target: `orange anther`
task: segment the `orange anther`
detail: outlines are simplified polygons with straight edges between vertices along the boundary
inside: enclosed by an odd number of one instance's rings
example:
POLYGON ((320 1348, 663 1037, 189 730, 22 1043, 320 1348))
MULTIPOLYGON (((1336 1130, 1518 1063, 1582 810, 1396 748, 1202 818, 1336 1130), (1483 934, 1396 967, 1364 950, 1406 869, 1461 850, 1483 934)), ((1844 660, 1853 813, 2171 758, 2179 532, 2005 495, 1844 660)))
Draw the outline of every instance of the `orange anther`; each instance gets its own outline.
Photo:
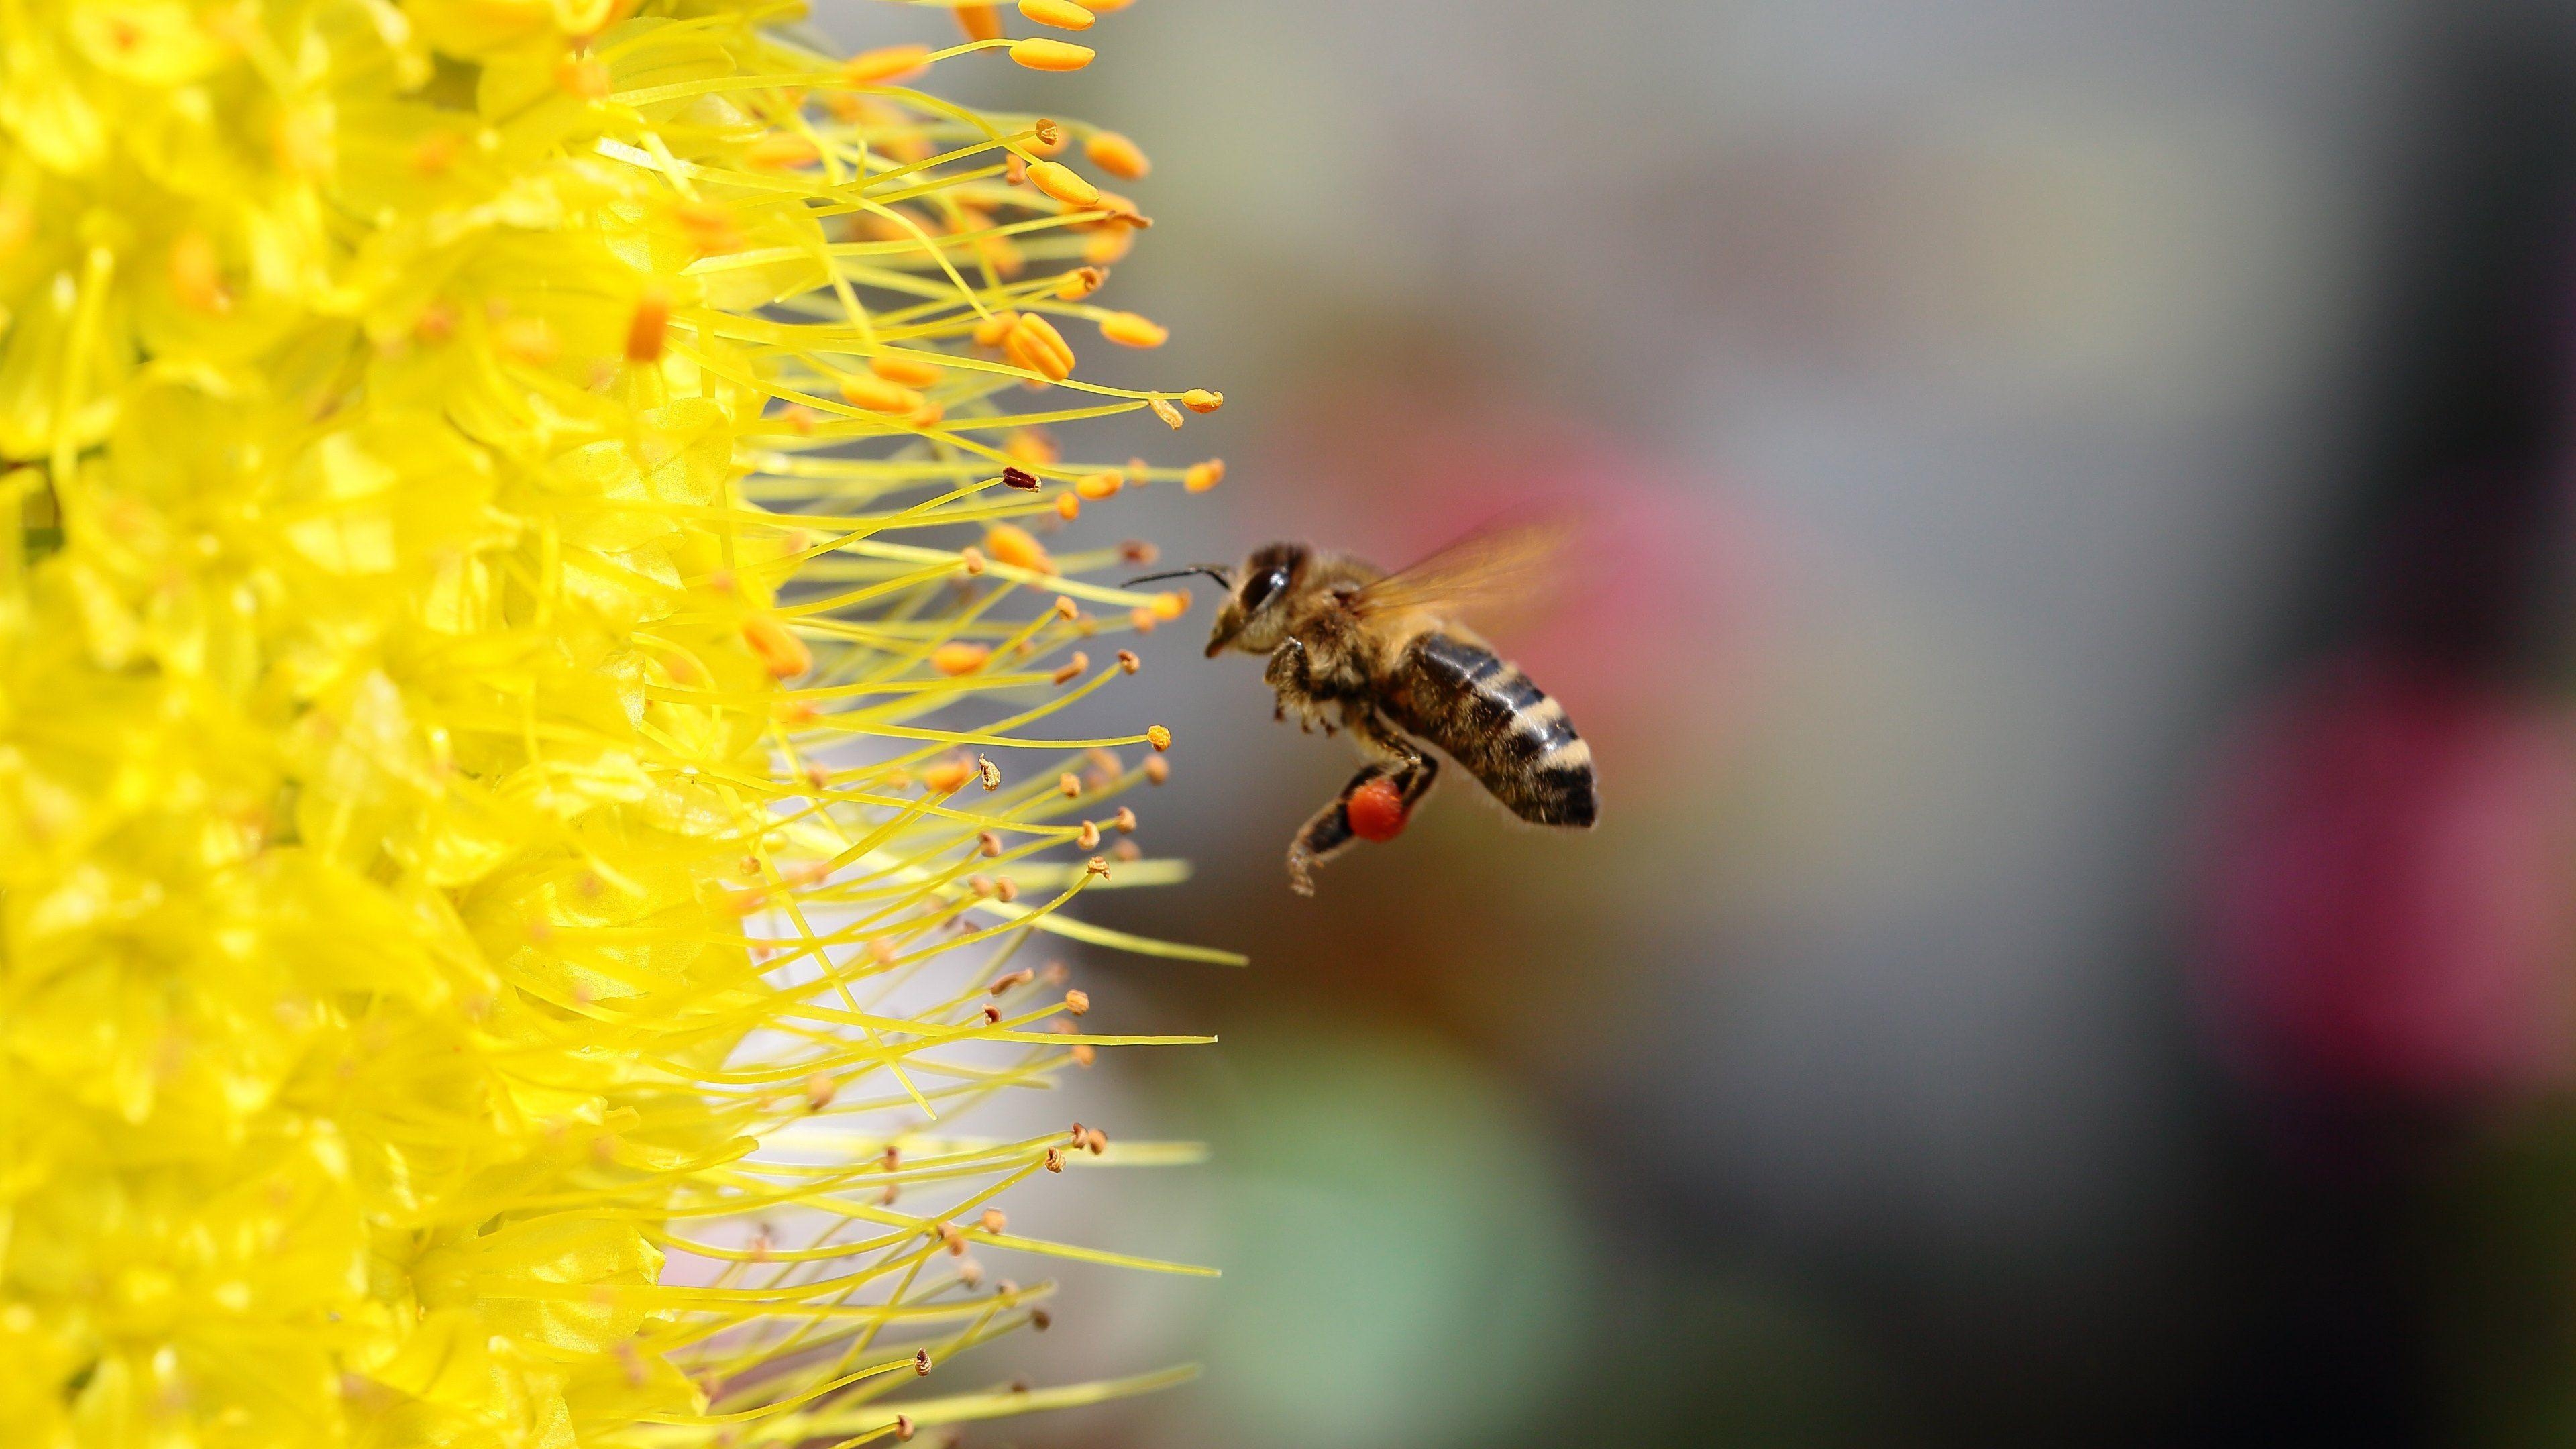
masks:
POLYGON ((1066 993, 1064 1000, 1064 1009, 1075 1016, 1086 1014, 1090 1007, 1090 999, 1085 991, 1071 990, 1066 993))
POLYGON ((1092 9, 1071 0, 1019 0, 1018 9, 1022 16, 1033 23, 1071 30, 1086 30, 1093 25, 1096 17, 1092 9))
POLYGON ((1168 338, 1168 329, 1139 314, 1131 312, 1116 312, 1102 318, 1099 325, 1104 338, 1120 345, 1137 348, 1150 348, 1162 345, 1168 338))
POLYGON ((841 380, 838 391, 845 402, 869 411, 900 416, 915 413, 925 402, 918 392, 873 375, 852 375, 841 380))
POLYGON ((1093 501, 1103 500, 1117 494, 1123 487, 1122 475, 1114 470, 1084 474, 1074 483, 1075 492, 1083 499, 1093 501))
POLYGON ((1193 411, 1207 413, 1215 411, 1223 405, 1223 393, 1204 389, 1191 389, 1184 393, 1182 400, 1184 405, 1193 411))
POLYGON ((973 340, 978 346, 997 347, 1003 346, 1018 318, 1018 313, 1005 311, 985 318, 977 323, 972 334, 973 340))
POLYGON ((202 233, 188 230, 171 241, 168 256, 168 272, 173 294, 181 304, 199 312, 219 315, 229 311, 233 300, 223 281, 221 261, 213 241, 202 233))
POLYGON ((1081 783, 1077 776, 1071 773, 1062 773, 1057 783, 1058 791, 1067 798, 1078 798, 1082 792, 1081 783))
POLYGON ((907 44, 877 48, 854 55, 841 66, 841 78, 846 85, 859 86, 887 84, 916 77, 928 68, 930 51, 926 45, 907 44))
POLYGON ((663 355, 671 309, 671 297, 667 286, 658 281, 647 282, 639 295, 625 341, 625 355, 629 361, 641 364, 657 362, 663 355))
POLYGON ((613 92, 613 78, 609 66, 599 58, 587 56, 568 56, 556 66, 555 79, 559 89, 578 100, 592 102, 604 99, 613 92))
POLYGON ((1023 67, 1044 72, 1067 72, 1079 70, 1088 65, 1097 53, 1091 48, 1049 38, 1028 38, 1014 42, 1009 48, 1010 59, 1023 67))
POLYGON ((1069 206, 1080 208, 1090 207, 1099 200, 1099 189, 1075 172, 1058 162, 1042 160, 1028 166, 1028 181, 1045 194, 1069 206))
POLYGON ((1122 672, 1131 675, 1137 673, 1141 667, 1141 660, 1133 652, 1121 649, 1117 654, 1117 662, 1122 672))
POLYGON ((884 355, 869 359, 868 367, 875 376, 888 382, 916 389, 932 386, 945 375, 941 366, 916 357, 897 355, 884 355))
POLYGON ((1053 381, 1062 381, 1070 376, 1076 361, 1075 355, 1056 328, 1045 317, 1032 313, 1022 313, 1011 327, 1002 344, 1006 357, 1014 363, 1053 381))
POLYGON ((1089 296, 1105 283, 1106 275, 1101 269, 1085 265, 1059 275, 1053 294, 1060 300, 1077 301, 1089 296))
POLYGON ((819 153, 812 141, 791 132, 772 131, 756 139, 744 149, 742 160, 746 168, 758 170, 788 170, 813 164, 819 160, 819 153))
POLYGON ((672 205, 672 218, 684 236, 697 251, 712 255, 740 250, 745 242, 738 220, 732 211, 718 203, 703 201, 685 201, 672 205))
POLYGON ((951 642, 939 646, 930 654, 929 661, 934 670, 943 675, 956 676, 972 673, 984 667, 991 654, 989 646, 975 643, 951 642))
POLYGON ((947 760, 934 763, 923 770, 921 780, 932 793, 949 794, 961 789, 975 774, 975 767, 965 760, 947 760))
POLYGON ((1055 503, 1055 511, 1060 517, 1069 522, 1078 519, 1081 508, 1081 500, 1071 492, 1057 496, 1055 503))
POLYGON ((1051 679, 1054 684, 1061 685, 1071 682, 1075 678, 1087 671, 1089 664, 1088 656, 1077 651, 1064 665, 1052 672, 1051 679))
POLYGON ((795 677, 811 670, 814 661, 809 647, 774 614, 762 613, 747 617, 741 627, 742 637, 770 675, 782 679, 795 677))
POLYGON ((1205 492, 1217 486, 1225 476, 1226 466, 1222 458, 1211 458, 1185 468, 1183 480, 1185 489, 1193 493, 1205 492))
POLYGON ((1154 596, 1151 608, 1161 619, 1176 620, 1187 613, 1191 602, 1190 595, 1176 591, 1159 593, 1154 596))
POLYGON ((970 40, 983 41, 1001 38, 1004 33, 997 6, 990 4, 962 4, 955 7, 954 13, 961 29, 970 40))
POLYGON ((1004 564, 1047 574, 1055 573, 1055 566, 1046 549, 1027 531, 1011 524, 997 523, 988 527, 983 540, 983 549, 993 559, 1004 564))
POLYGON ((1133 233, 1124 226, 1096 232, 1085 244, 1083 252, 1084 260, 1093 264, 1107 266, 1122 260, 1133 247, 1133 233))
POLYGON ((1134 141, 1119 133, 1103 131, 1094 134, 1085 143, 1085 155, 1103 171, 1125 180, 1138 180, 1148 174, 1151 168, 1150 160, 1134 141))
POLYGON ((1171 733, 1167 728, 1160 725, 1152 725, 1146 733, 1146 741, 1157 752, 1168 750, 1172 741, 1171 733))

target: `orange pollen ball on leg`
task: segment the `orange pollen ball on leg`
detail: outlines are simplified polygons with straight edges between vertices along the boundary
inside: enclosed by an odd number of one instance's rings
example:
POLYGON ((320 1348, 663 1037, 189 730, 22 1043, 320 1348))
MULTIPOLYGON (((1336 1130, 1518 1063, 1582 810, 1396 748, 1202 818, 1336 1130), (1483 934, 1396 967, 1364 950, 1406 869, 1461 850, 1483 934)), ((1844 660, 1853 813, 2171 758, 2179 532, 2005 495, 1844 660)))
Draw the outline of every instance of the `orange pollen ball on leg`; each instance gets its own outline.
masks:
POLYGON ((1389 778, 1381 777, 1369 781, 1353 792, 1345 807, 1348 822, 1354 834, 1374 842, 1383 842, 1394 839, 1405 827, 1408 811, 1397 788, 1389 778))
POLYGON ((1010 59, 1023 67, 1044 72, 1068 72, 1080 70, 1089 64, 1096 54, 1091 48, 1049 38, 1034 37, 1014 42, 1009 48, 1010 59))
POLYGON ((1168 338, 1168 330, 1139 314, 1131 312, 1116 312, 1102 318, 1099 325, 1104 338, 1120 345, 1138 348, 1149 348, 1161 346, 1168 338))
POLYGON ((783 679, 799 676, 811 670, 814 661, 809 647, 773 614, 756 614, 745 620, 741 630, 744 640, 772 676, 783 679))
POLYGON ((1104 131, 1093 134, 1085 143, 1085 155, 1100 169, 1123 180, 1138 180, 1151 171, 1151 161, 1136 143, 1122 134, 1104 131))

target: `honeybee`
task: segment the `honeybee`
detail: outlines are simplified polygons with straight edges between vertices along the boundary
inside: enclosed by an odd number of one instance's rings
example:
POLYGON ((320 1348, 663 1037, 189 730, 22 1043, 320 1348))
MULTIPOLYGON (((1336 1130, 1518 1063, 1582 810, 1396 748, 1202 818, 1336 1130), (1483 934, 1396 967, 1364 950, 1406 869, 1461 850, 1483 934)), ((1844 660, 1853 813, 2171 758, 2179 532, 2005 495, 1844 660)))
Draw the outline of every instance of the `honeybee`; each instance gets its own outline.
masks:
POLYGON ((1431 788, 1440 766, 1417 740, 1443 751, 1521 819, 1545 826, 1590 829, 1597 813, 1595 772, 1588 744, 1578 736, 1563 709, 1459 620, 1494 604, 1525 602, 1561 541, 1553 528, 1528 527, 1482 533, 1394 573, 1351 556, 1284 541, 1254 550, 1239 568, 1200 564, 1131 582, 1205 574, 1228 589, 1205 650, 1210 659, 1230 648, 1268 656, 1265 678, 1278 698, 1273 718, 1349 732, 1366 765, 1294 835, 1287 858, 1291 887, 1313 895, 1312 871, 1360 839, 1392 839, 1431 788))

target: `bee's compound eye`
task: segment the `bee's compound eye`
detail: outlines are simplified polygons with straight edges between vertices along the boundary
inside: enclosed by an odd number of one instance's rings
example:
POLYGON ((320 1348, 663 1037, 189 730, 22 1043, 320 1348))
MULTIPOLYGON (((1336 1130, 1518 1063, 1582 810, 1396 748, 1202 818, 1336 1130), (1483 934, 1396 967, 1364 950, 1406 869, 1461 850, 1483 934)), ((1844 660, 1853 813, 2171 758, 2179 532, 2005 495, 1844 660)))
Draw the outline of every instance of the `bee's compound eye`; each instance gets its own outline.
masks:
POLYGON ((1288 570, 1283 567, 1277 567, 1255 574, 1245 581, 1240 602, 1247 612, 1258 610, 1287 584, 1288 570))

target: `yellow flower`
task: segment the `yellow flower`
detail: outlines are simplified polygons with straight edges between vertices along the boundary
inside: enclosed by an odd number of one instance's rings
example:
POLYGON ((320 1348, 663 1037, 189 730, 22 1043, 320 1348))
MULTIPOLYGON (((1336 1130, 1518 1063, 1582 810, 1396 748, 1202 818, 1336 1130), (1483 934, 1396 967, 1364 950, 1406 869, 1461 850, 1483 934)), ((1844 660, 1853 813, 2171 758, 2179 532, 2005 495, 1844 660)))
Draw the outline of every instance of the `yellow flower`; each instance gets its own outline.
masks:
POLYGON ((1169 603, 1085 580, 1119 553, 1045 533, 1093 476, 1204 487, 1211 471, 1066 460, 1041 429, 1133 414, 1168 426, 1213 394, 1088 384, 1054 317, 1137 342, 1160 327, 1059 294, 1059 278, 1148 221, 1058 165, 1065 124, 961 109, 917 87, 946 66, 1077 66, 1086 48, 1003 38, 852 62, 776 32, 783 6, 705 0, 24 0, 0 12, 0 493, 0 821, 0 1415, 11 1445, 690 1445, 862 1440, 1169 1381, 888 1399, 959 1351, 1036 1320, 1048 1285, 987 1279, 969 1251, 1132 1261, 1010 1234, 996 1195, 1074 1160, 1177 1161, 1185 1149, 1107 1144, 1096 1127, 1011 1142, 950 1134, 953 1111, 1134 1038, 1072 1029, 1090 999, 1014 956, 1041 936, 1199 960, 1228 958, 1079 925, 1061 909, 1085 888, 1177 879, 1177 866, 1091 857, 1119 792, 1162 779, 1162 729, 1055 738, 1047 718, 1125 673, 1073 647, 1169 603))

